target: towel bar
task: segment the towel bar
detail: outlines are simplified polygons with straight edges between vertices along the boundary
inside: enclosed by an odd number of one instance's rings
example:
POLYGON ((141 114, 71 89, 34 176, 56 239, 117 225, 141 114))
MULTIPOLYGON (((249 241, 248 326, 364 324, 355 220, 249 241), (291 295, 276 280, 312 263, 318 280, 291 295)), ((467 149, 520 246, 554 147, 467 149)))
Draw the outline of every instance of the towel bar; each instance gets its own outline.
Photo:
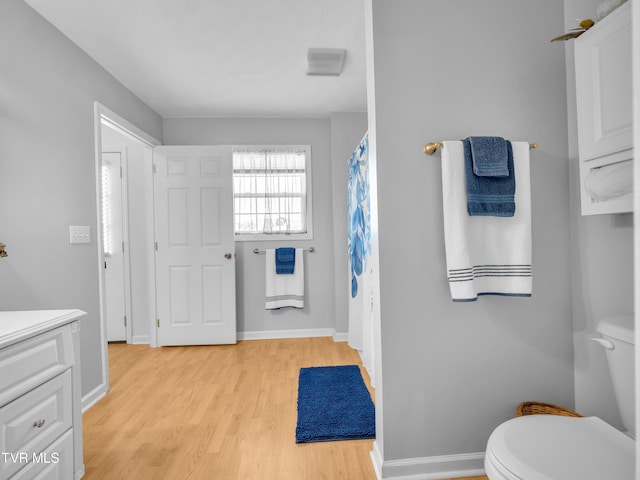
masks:
MULTIPOLYGON (((266 253, 266 250, 262 249, 255 248, 253 251, 254 254, 262 254, 266 253)), ((303 251, 311 252, 311 253, 315 252, 315 248, 313 246, 307 249, 303 249, 303 251)))
MULTIPOLYGON (((436 151, 438 149, 443 147, 443 143, 441 142, 431 142, 433 143, 428 143, 424 146, 423 150, 426 155, 433 155, 436 151)), ((536 143, 530 143, 529 145, 530 149, 534 149, 538 148, 538 144, 536 143)))

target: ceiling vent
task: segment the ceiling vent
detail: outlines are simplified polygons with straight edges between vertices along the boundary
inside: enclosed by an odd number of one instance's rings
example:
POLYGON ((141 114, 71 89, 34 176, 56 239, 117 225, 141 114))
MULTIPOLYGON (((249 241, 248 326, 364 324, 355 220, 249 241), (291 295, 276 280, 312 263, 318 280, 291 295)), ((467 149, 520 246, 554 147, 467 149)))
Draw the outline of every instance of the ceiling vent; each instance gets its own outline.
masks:
POLYGON ((307 75, 320 75, 335 76, 340 75, 342 70, 346 53, 346 49, 320 48, 308 48, 308 66, 307 75))

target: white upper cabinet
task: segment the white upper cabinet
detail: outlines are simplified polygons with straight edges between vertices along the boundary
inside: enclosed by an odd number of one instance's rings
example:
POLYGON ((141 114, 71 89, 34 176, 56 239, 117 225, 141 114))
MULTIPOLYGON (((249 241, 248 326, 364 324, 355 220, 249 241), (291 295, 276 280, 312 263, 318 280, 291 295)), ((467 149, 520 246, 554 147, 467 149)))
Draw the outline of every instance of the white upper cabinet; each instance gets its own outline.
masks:
POLYGON ((633 127, 632 101, 631 2, 627 2, 592 27, 575 41, 576 90, 582 214, 616 213, 632 211, 633 198, 632 187, 633 127))

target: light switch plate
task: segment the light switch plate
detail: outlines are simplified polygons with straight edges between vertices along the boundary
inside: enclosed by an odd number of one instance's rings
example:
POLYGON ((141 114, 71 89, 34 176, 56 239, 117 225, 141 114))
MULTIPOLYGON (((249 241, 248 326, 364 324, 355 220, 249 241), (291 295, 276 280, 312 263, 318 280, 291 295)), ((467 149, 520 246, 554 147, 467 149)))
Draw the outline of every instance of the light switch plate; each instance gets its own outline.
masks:
POLYGON ((82 243, 91 243, 90 226, 69 226, 70 244, 82 243))

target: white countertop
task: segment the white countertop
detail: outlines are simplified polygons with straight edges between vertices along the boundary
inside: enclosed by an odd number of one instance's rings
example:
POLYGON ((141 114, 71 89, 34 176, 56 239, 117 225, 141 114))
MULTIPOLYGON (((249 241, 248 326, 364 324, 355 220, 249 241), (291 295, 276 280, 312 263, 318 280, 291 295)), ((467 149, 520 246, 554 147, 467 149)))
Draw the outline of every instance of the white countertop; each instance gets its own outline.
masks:
POLYGON ((4 347, 30 337, 72 322, 85 315, 86 312, 76 309, 70 309, 68 310, 47 310, 25 311, 0 311, 0 348, 4 347))

